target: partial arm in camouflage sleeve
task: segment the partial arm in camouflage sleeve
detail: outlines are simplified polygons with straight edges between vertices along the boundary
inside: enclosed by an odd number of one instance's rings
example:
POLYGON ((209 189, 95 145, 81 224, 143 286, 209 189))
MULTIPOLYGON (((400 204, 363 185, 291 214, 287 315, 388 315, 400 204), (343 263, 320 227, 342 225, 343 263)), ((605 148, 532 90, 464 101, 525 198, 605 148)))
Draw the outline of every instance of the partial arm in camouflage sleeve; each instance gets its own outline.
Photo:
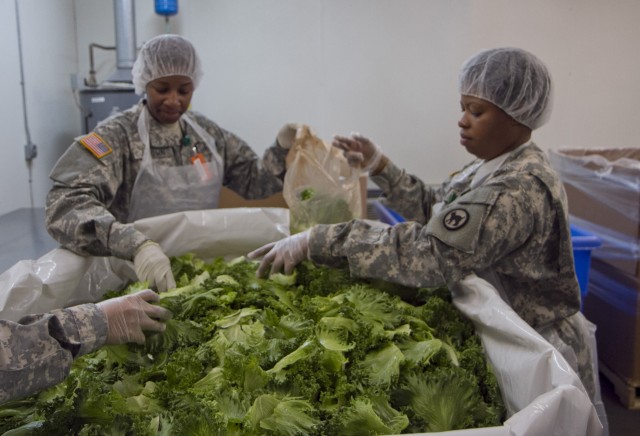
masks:
POLYGON ((383 201, 385 205, 396 211, 408 221, 415 221, 424 225, 431 216, 431 208, 433 204, 439 201, 437 191, 433 188, 427 185, 418 178, 405 172, 398 167, 393 162, 388 161, 382 171, 371 177, 372 181, 381 188, 385 196, 383 201))
POLYGON ((285 168, 285 161, 288 150, 281 147, 275 142, 266 150, 261 160, 247 143, 236 135, 220 127, 212 121, 201 115, 196 120, 215 138, 217 149, 224 162, 224 185, 246 199, 261 199, 282 191, 285 168))
POLYGON ((128 137, 124 128, 110 124, 97 129, 102 137, 112 145, 113 151, 99 160, 76 141, 69 148, 59 160, 50 175, 53 185, 47 196, 45 219, 48 233, 64 247, 80 255, 107 256, 111 255, 128 260, 132 259, 135 250, 148 238, 134 228, 132 224, 125 224, 129 197, 117 198, 118 191, 124 183, 132 184, 133 180, 123 181, 124 176, 123 169, 131 166, 133 158, 129 156, 128 137))
POLYGON ((0 403, 30 395, 63 381, 69 374, 73 360, 79 356, 96 350, 104 344, 107 336, 107 321, 104 313, 93 304, 85 304, 66 309, 55 310, 45 314, 27 316, 16 322, 0 320, 0 403))
MULTIPOLYGON (((414 287, 424 287, 439 286, 462 279, 472 272, 481 271, 494 266, 524 243, 531 233, 533 226, 531 214, 527 210, 532 200, 518 191, 513 193, 506 192, 498 196, 495 203, 483 211, 479 205, 480 213, 488 212, 475 226, 464 229, 470 233, 462 239, 469 244, 467 248, 442 242, 443 235, 434 235, 430 228, 414 222, 401 223, 395 226, 385 226, 361 220, 332 225, 317 225, 311 229, 309 249, 311 261, 332 266, 348 265, 352 275, 367 278, 377 278, 414 287)), ((441 220, 442 216, 435 216, 433 220, 441 220)))

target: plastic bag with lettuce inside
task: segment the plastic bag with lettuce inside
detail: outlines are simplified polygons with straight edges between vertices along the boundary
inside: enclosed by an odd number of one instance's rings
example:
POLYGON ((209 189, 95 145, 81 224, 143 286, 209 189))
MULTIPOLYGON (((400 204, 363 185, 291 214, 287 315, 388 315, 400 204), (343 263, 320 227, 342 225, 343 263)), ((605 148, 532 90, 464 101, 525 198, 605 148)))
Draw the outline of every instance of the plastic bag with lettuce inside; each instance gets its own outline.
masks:
POLYGON ((283 195, 290 211, 290 230, 291 234, 300 232, 316 224, 332 224, 362 217, 362 194, 360 180, 361 172, 349 166, 341 151, 323 141, 305 124, 297 129, 295 141, 288 157, 289 164, 284 181, 283 195))

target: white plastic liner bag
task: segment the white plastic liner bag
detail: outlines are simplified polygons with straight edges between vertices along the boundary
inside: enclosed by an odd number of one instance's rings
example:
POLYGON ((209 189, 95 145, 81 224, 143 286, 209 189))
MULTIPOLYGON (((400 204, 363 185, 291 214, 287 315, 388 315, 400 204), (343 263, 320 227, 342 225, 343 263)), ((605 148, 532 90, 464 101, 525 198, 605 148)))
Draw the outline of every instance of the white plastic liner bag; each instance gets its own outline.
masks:
MULTIPOLYGON (((137 280, 132 262, 112 257, 86 257, 77 255, 66 249, 56 248, 36 260, 22 260, 0 275, 0 318, 16 321, 26 314, 42 313, 54 309, 89 302, 98 302, 106 291, 122 289, 131 282, 137 280)), ((210 210, 189 211, 142 219, 134 223, 135 227, 160 244, 168 256, 181 255, 191 251, 206 261, 219 256, 234 257, 243 255, 267 243, 283 238, 289 234, 289 211, 282 208, 231 208, 210 210)))
MULTIPOLYGON (((578 377, 558 351, 519 317, 499 296, 497 291, 487 282, 473 275, 451 287, 454 303, 474 324, 498 379, 509 416, 503 426, 435 433, 431 435, 464 436, 559 436, 574 435, 601 436, 604 430, 596 411, 578 377)), ((22 260, 0 276, 0 317, 15 320, 26 314, 42 312, 83 302, 99 300, 105 291, 120 288, 135 277, 131 262, 109 257, 82 257, 62 249, 55 249, 36 260, 22 260)), ((232 258, 243 255, 267 243, 287 236, 289 232, 289 210, 274 208, 239 208, 183 212, 140 220, 134 225, 160 244, 169 256, 192 252, 205 260, 221 256, 232 258)))
POLYGON ((485 280, 472 275, 451 287, 454 305, 474 323, 490 362, 494 368, 507 410, 508 418, 502 427, 434 433, 451 436, 529 436, 602 435, 604 431, 597 412, 577 375, 557 350, 513 311, 500 297, 497 290, 485 280))

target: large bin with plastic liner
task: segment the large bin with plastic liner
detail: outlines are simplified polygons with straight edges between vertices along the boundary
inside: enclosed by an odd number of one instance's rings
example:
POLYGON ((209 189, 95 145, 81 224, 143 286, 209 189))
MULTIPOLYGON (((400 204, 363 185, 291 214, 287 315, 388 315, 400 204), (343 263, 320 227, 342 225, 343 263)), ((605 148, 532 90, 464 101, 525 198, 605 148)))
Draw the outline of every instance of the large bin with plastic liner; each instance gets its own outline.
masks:
MULTIPOLYGON (((476 277, 469 277, 458 283, 452 284, 452 298, 459 310, 474 323, 488 358, 497 376, 508 413, 507 419, 502 426, 449 431, 445 433, 428 433, 452 436, 527 436, 534 434, 558 434, 558 428, 565 434, 599 436, 603 434, 603 427, 597 411, 585 391, 577 375, 558 351, 519 317, 500 297, 495 289, 487 282, 476 277)), ((37 260, 21 261, 0 276, 0 316, 6 319, 17 319, 24 314, 41 312, 89 300, 98 300, 106 289, 113 289, 116 283, 107 277, 117 278, 133 273, 131 262, 113 258, 80 256, 58 247, 37 260)), ((206 260, 221 255, 242 255, 268 242, 280 239, 288 232, 288 210, 275 208, 240 208, 200 211, 190 211, 144 219, 134 222, 135 227, 160 244, 169 256, 191 252, 206 260)))

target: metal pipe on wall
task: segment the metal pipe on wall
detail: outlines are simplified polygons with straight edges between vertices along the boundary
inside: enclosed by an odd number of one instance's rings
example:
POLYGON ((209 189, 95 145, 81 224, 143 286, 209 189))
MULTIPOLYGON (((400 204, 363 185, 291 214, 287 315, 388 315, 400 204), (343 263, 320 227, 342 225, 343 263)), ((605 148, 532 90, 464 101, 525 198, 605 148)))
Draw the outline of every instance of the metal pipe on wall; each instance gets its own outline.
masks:
POLYGON ((115 30, 117 65, 118 68, 128 69, 132 68, 136 58, 135 12, 133 0, 114 0, 115 30))
POLYGON ((106 80, 109 82, 132 82, 131 71, 136 58, 137 52, 135 29, 135 12, 133 0, 114 0, 115 42, 116 40, 116 71, 106 80))
POLYGON ((132 82, 132 68, 137 55, 137 50, 135 32, 134 0, 114 0, 115 47, 101 45, 93 43, 89 45, 90 57, 90 73, 89 78, 85 80, 86 87, 79 91, 79 104, 82 110, 82 125, 83 133, 88 133, 102 120, 117 111, 127 109, 139 101, 140 97, 135 94, 132 82), (93 55, 93 48, 107 49, 109 50, 116 49, 116 69, 105 81, 98 83, 95 74, 93 55))
POLYGON ((17 36, 19 60, 20 80, 22 94, 23 112, 23 116, 26 139, 27 144, 24 147, 25 155, 25 159, 27 163, 28 170, 30 201, 31 207, 34 207, 33 187, 32 166, 32 161, 37 155, 37 146, 31 142, 31 138, 28 119, 27 110, 26 85, 24 75, 24 67, 22 43, 21 29, 18 0, 15 0, 15 9, 17 36))

